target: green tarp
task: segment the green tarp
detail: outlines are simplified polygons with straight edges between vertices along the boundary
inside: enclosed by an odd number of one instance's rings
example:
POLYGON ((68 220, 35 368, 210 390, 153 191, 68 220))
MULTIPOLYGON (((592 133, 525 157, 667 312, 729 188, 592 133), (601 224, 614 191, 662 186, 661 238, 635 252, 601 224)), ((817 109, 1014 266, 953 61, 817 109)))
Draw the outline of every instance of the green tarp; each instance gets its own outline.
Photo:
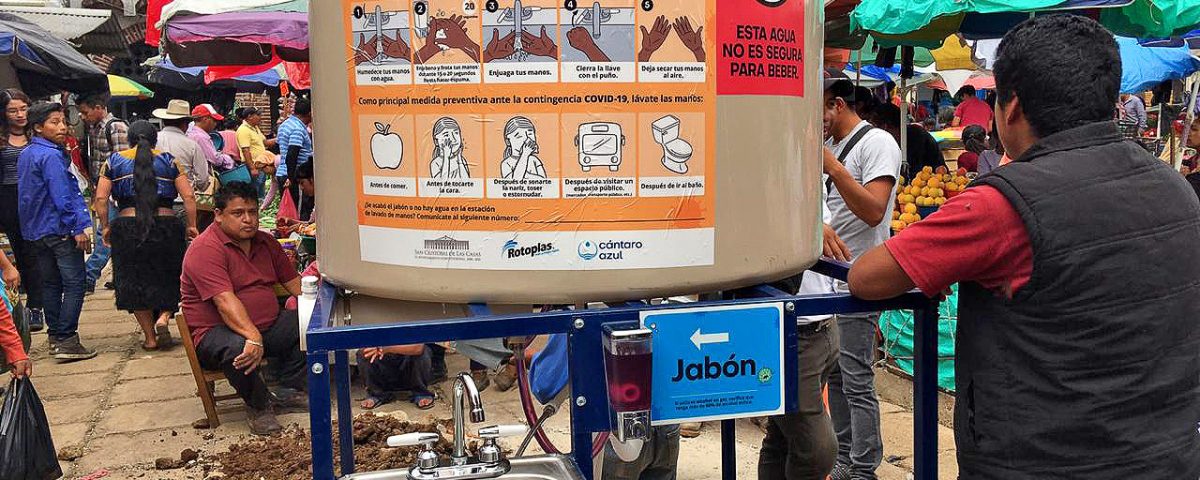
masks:
MULTIPOLYGON (((1063 8, 1066 0, 863 0, 850 16, 851 31, 865 30, 871 32, 885 46, 904 44, 934 48, 947 36, 958 31, 965 15, 1049 11, 1063 8)), ((1101 9, 1100 21, 1116 35, 1139 38, 1164 38, 1189 32, 1200 26, 1200 0, 1136 0, 1128 5, 1101 9)), ((1107 3, 1102 1, 1090 2, 1079 0, 1081 6, 1107 3)))
MULTIPOLYGON (((889 358, 898 367, 908 374, 913 375, 913 361, 914 319, 912 311, 885 311, 880 318, 880 327, 884 342, 883 347, 889 358)), ((950 391, 955 389, 954 371, 955 335, 957 320, 958 286, 954 285, 951 293, 939 306, 940 319, 938 330, 938 383, 940 388, 950 391)))

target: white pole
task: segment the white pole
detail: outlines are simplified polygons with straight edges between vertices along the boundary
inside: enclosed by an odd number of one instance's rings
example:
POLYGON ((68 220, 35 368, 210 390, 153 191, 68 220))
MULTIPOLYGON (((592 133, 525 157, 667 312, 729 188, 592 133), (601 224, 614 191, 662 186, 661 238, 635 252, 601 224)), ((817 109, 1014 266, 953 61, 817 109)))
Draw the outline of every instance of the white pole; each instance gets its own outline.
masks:
MULTIPOLYGON (((1191 83, 1190 94, 1186 115, 1186 120, 1184 123, 1184 129, 1181 136, 1180 147, 1172 151, 1172 162, 1174 170, 1180 170, 1182 163, 1182 150, 1187 147, 1187 143, 1192 124, 1196 121, 1195 114, 1198 92, 1200 92, 1200 81, 1194 76, 1189 80, 1191 83)), ((1160 111, 1160 120, 1163 114, 1160 111)))

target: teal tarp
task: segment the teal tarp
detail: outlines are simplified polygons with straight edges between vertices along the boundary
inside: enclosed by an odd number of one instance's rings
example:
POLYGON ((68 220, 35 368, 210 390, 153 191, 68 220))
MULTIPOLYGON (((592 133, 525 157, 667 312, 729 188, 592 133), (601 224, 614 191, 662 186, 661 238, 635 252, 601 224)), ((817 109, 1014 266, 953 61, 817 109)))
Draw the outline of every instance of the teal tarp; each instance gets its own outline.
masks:
MULTIPOLYGON (((898 367, 909 374, 913 374, 913 349, 914 319, 912 311, 885 311, 880 318, 880 327, 884 341, 884 349, 889 359, 898 367)), ((939 387, 951 391, 955 389, 954 371, 955 337, 958 303, 958 286, 954 285, 951 293, 939 306, 940 319, 938 330, 938 381, 939 387)))

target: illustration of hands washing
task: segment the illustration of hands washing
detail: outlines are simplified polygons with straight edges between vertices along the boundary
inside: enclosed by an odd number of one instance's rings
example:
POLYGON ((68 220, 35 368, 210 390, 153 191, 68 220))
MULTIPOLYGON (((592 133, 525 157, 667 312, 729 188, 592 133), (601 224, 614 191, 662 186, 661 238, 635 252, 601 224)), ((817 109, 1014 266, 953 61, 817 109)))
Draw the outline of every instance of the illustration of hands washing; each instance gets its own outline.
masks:
POLYGON ((485 37, 490 39, 485 48, 485 62, 516 62, 554 60, 559 59, 559 48, 555 41, 556 37, 555 30, 557 9, 538 6, 524 6, 521 0, 513 0, 512 6, 507 8, 499 8, 498 3, 490 2, 483 15, 483 22, 485 37))

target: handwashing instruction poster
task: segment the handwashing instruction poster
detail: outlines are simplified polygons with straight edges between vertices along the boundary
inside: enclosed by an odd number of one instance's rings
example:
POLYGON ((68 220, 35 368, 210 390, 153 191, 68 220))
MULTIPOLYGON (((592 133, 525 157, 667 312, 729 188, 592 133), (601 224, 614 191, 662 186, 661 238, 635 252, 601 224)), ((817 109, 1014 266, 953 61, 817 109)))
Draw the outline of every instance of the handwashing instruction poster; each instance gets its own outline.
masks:
POLYGON ((789 24, 795 49, 802 47, 803 2, 794 0, 423 0, 343 0, 356 166, 361 182, 357 187, 362 260, 371 262, 414 267, 497 270, 587 270, 701 266, 714 264, 717 93, 729 73, 728 56, 719 51, 726 20, 717 28, 718 11, 749 9, 737 18, 753 15, 756 25, 789 24), (766 16, 752 12, 776 12, 775 3, 788 3, 788 15, 766 16))

